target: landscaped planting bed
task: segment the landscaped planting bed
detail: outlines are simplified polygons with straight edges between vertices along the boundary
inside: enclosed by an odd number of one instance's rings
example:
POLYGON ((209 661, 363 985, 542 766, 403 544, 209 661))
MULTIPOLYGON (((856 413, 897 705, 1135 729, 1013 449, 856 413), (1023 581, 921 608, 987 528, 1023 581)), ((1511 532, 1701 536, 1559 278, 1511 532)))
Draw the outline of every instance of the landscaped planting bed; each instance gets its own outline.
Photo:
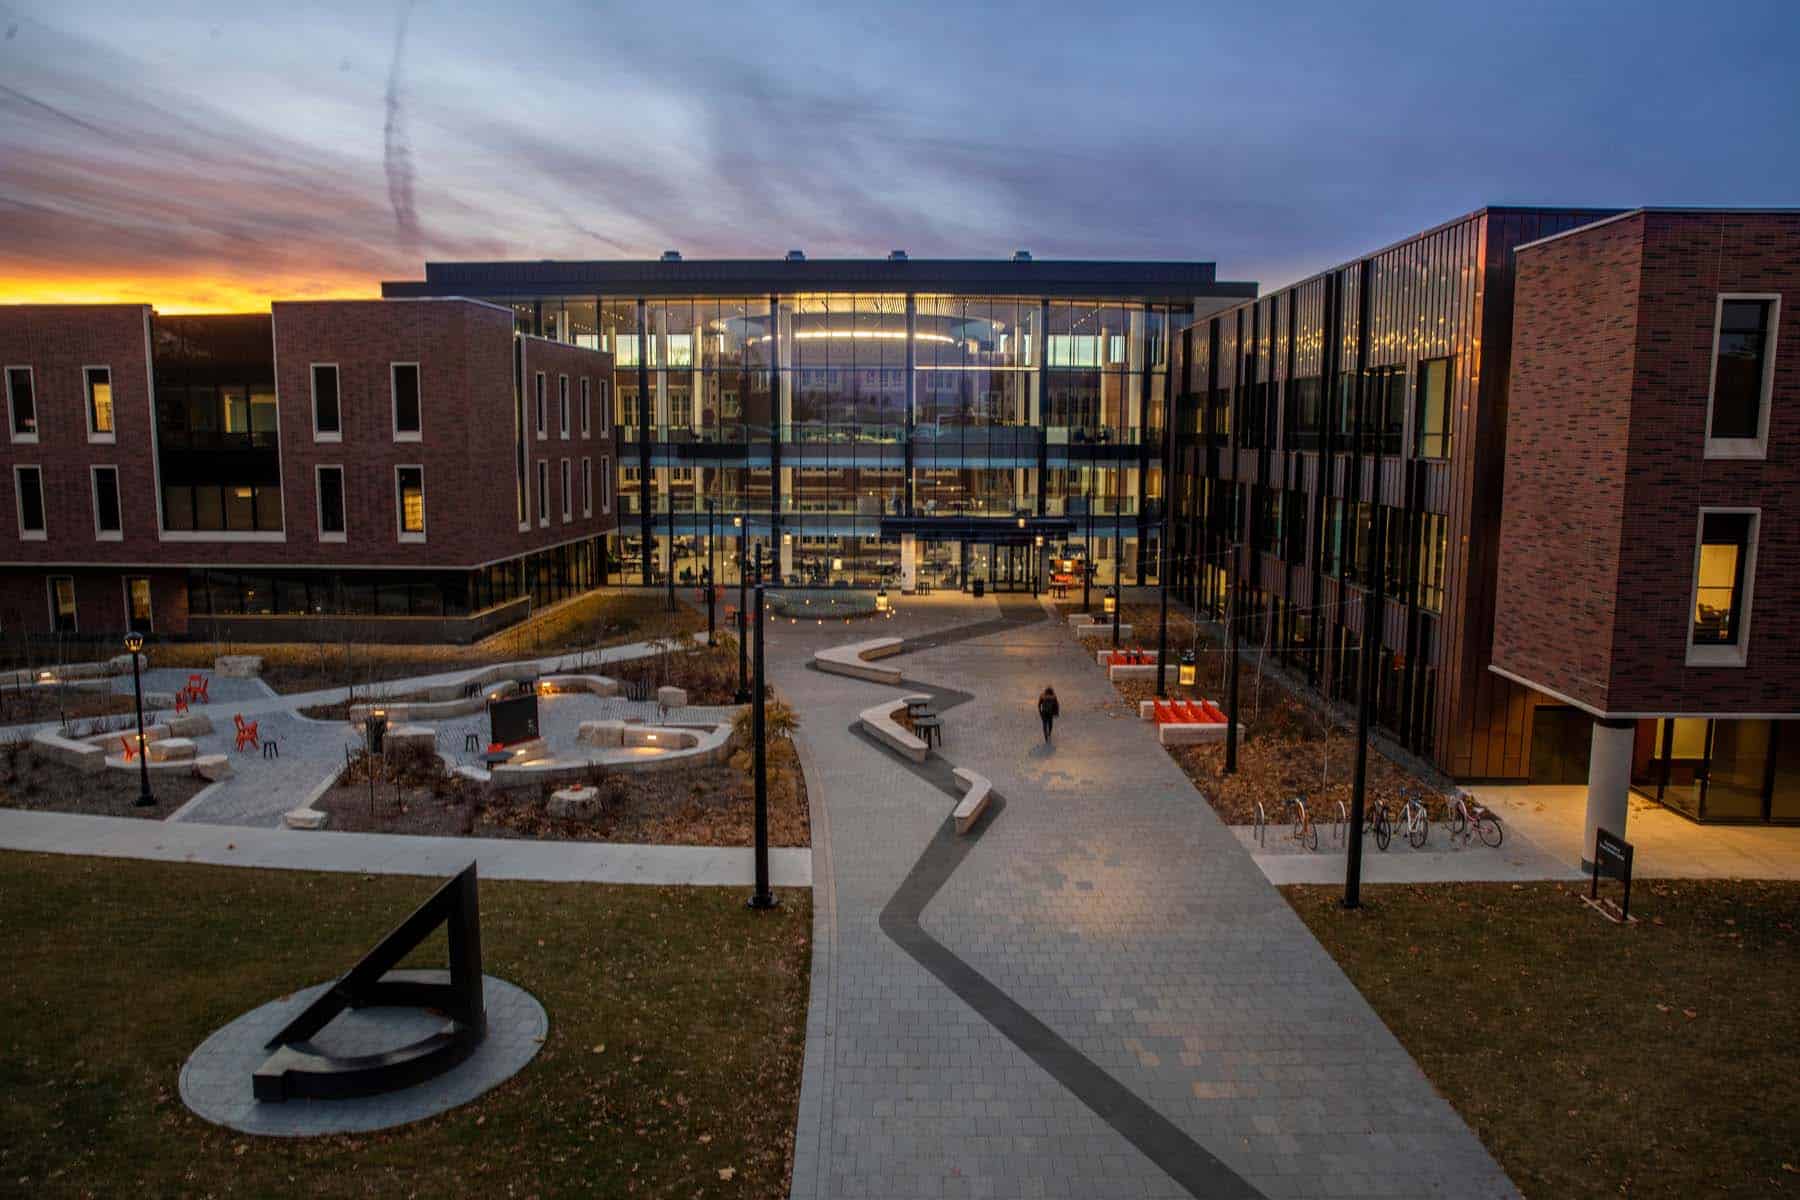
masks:
POLYGON ((24 741, 0 742, 0 807, 16 809, 163 820, 209 783, 188 773, 159 773, 151 779, 155 806, 137 807, 134 803, 141 793, 139 773, 109 769, 89 774, 36 756, 24 741))

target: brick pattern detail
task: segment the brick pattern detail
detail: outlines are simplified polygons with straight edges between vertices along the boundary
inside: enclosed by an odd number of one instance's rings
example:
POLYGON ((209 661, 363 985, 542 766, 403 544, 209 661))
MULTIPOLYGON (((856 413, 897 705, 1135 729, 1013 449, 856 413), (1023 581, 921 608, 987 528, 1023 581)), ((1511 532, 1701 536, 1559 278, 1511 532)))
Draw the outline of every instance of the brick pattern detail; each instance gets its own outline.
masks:
POLYGON ((1649 212, 1601 225, 1520 252, 1495 659, 1500 667, 1603 712, 1710 713, 1800 713, 1800 645, 1790 634, 1800 623, 1800 362, 1790 303, 1800 302, 1800 215, 1649 212), (1708 460, 1704 456, 1716 299, 1720 292, 1772 292, 1784 295, 1766 461, 1708 460), (1759 507, 1762 513, 1745 667, 1685 666, 1699 511, 1708 506, 1759 507))

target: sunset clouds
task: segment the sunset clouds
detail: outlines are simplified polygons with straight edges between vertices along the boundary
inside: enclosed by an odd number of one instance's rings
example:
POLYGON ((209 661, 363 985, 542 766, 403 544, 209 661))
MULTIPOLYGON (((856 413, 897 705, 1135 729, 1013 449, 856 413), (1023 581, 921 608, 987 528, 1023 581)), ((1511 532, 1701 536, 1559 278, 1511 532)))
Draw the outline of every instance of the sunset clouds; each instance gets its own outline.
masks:
POLYGON ((1042 256, 1215 258, 1223 276, 1277 283, 1484 202, 1791 204, 1800 170, 1785 149, 1800 125, 1800 102, 1779 56, 1800 31, 1788 6, 1723 3, 1716 34, 1686 7, 1641 11, 1641 28, 1559 4, 1466 14, 1460 8, 1326 5, 1311 15, 1246 6, 947 5, 453 5, 432 1, 261 7, 105 3, 0 7, 0 300, 147 299, 167 309, 261 307, 269 296, 374 294, 381 279, 419 277, 424 258, 651 256, 671 246, 693 256, 884 254, 998 256, 1023 246, 1042 256))

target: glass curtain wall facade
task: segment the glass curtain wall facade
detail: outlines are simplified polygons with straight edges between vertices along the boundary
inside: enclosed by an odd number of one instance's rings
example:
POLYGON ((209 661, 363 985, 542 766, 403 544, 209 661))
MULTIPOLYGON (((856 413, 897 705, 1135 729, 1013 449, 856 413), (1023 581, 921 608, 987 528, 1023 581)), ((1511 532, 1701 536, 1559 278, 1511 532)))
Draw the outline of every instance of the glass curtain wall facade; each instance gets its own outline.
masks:
POLYGON ((1191 320, 1194 303, 860 291, 731 296, 545 298, 512 301, 519 331, 612 352, 620 529, 608 544, 608 582, 697 586, 705 578, 737 583, 740 539, 750 564, 761 554, 766 578, 792 586, 898 586, 905 549, 920 581, 937 586, 1033 589, 1050 557, 1086 558, 1099 582, 1153 583, 1158 578, 1164 417, 1170 382, 1170 332, 1191 320))

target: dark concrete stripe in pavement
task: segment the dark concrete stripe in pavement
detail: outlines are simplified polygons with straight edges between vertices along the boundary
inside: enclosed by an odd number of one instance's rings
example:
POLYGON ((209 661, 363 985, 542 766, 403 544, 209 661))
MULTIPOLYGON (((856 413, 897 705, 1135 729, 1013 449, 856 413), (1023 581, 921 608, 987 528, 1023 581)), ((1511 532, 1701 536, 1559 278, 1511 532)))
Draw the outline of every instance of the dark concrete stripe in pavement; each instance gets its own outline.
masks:
MULTIPOLYGON (((1003 797, 993 792, 986 812, 969 834, 958 836, 948 815, 879 916, 879 926, 888 937, 1192 1196, 1223 1200, 1261 1200, 1261 1193, 1214 1155, 923 929, 920 920, 924 911, 1006 805, 1003 797)), ((964 641, 1043 620, 1043 610, 1033 603, 1034 617, 1017 613, 939 633, 905 640, 900 654, 964 641)), ((853 722, 848 731, 953 798, 961 798, 963 787, 950 762, 939 754, 920 764, 896 753, 853 722)), ((930 694, 941 713, 973 698, 971 694, 903 678, 900 684, 905 690, 930 694)))

